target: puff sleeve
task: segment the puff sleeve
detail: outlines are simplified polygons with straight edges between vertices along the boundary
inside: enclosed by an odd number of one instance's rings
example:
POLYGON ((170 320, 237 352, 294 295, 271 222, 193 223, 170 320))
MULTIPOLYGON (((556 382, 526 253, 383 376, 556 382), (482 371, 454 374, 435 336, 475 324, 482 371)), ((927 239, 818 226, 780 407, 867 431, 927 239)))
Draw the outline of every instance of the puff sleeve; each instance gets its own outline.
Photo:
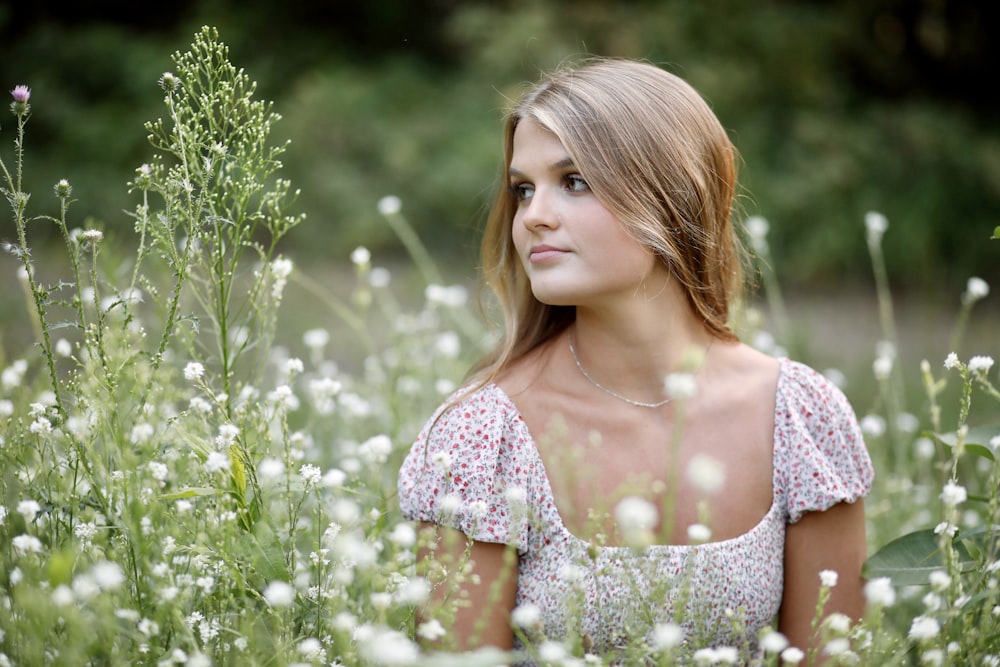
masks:
POLYGON ((519 479, 521 468, 518 461, 523 440, 511 435, 523 423, 509 399, 494 385, 488 385, 455 403, 449 401, 436 412, 424 427, 401 466, 398 478, 398 492, 401 511, 406 518, 455 528, 475 540, 516 545, 520 550, 526 546, 528 529, 523 506, 525 498, 524 480, 519 479))
POLYGON ((808 366, 785 360, 776 398, 775 425, 775 478, 778 494, 789 523, 796 523, 805 512, 825 510, 840 502, 853 502, 869 493, 873 478, 873 468, 854 412, 843 393, 826 378, 808 366))

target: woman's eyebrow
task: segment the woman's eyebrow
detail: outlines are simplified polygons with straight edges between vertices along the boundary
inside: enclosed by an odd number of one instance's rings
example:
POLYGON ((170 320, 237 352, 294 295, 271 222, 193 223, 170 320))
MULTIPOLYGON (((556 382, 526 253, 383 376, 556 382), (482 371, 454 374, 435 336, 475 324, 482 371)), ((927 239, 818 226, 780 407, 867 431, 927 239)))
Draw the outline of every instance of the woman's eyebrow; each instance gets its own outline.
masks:
MULTIPOLYGON (((567 157, 554 163, 548 167, 548 171, 560 171, 574 166, 574 163, 572 159, 567 157)), ((523 172, 514 167, 508 167, 508 173, 513 176, 522 177, 524 176, 523 172)))

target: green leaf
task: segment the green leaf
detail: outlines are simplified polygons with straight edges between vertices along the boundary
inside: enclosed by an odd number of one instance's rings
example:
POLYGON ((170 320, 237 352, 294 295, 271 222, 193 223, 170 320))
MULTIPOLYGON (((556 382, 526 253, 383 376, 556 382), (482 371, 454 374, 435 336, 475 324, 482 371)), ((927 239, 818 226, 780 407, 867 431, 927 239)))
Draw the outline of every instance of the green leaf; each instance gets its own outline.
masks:
POLYGON ((1000 226, 997 226, 994 231, 992 238, 993 239, 1000 239, 1000 226))
MULTIPOLYGON (((864 578, 889 577, 895 586, 928 584, 930 572, 946 568, 938 543, 938 537, 931 528, 907 534, 892 541, 880 549, 864 563, 864 578)), ((958 562, 958 569, 963 572, 975 569, 976 564, 965 545, 960 541, 955 541, 954 545, 958 562)))
POLYGON ((245 533, 241 535, 237 544, 242 556, 246 558, 251 566, 262 578, 263 583, 278 580, 289 581, 290 577, 285 556, 286 551, 274 531, 267 522, 258 522, 255 527, 254 533, 245 533))
POLYGON ((176 500, 197 497, 216 495, 222 492, 218 489, 207 487, 190 487, 180 491, 160 496, 162 500, 176 500))
MULTIPOLYGON (((969 429, 964 439, 963 446, 966 451, 992 461, 996 460, 995 455, 989 443, 992 438, 1000 434, 997 426, 990 427, 978 427, 969 429)), ((956 431, 942 434, 932 433, 933 437, 947 446, 954 448, 959 440, 956 431)))

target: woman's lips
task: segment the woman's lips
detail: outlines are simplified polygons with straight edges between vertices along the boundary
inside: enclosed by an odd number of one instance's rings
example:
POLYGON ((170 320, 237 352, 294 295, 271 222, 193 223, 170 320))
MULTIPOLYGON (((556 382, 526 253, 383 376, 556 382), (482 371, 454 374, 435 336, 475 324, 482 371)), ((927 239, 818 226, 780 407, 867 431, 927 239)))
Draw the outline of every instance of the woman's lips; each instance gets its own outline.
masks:
POLYGON ((529 260, 534 263, 540 263, 550 261, 562 256, 569 252, 558 248, 546 245, 538 245, 531 248, 529 256, 529 260))

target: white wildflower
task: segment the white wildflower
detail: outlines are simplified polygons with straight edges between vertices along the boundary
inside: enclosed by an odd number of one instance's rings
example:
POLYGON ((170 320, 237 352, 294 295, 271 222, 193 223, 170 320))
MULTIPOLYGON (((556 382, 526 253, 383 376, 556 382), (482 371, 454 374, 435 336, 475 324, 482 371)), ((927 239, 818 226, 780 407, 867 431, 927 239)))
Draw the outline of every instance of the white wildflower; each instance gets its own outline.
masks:
POLYGON ((257 473, 258 479, 263 483, 270 483, 285 473, 285 469, 284 463, 279 459, 274 457, 266 457, 258 464, 257 473))
POLYGON ((384 216, 389 216, 399 213, 401 209, 401 201, 399 197, 394 195, 383 196, 378 202, 377 207, 380 214, 384 216))
POLYGON ((704 493, 713 494, 720 490, 726 478, 725 468, 721 462, 716 459, 703 454, 698 454, 692 458, 687 468, 687 478, 697 489, 704 493))
POLYGON ((949 482, 944 485, 940 498, 947 507, 954 507, 964 502, 967 498, 967 491, 964 487, 953 482, 949 482))
POLYGON ((950 538, 956 535, 959 527, 956 525, 946 521, 947 522, 942 522, 936 525, 933 532, 937 535, 947 534, 950 538))
POLYGON ((568 657, 567 650, 561 643, 550 640, 545 640, 538 647, 538 654, 540 661, 544 664, 559 663, 568 657))
POLYGON ((846 615, 842 613, 832 613, 823 621, 826 627, 833 632, 840 634, 845 634, 850 630, 851 622, 850 618, 846 615))
POLYGON ((541 622, 541 612, 540 608, 533 604, 528 603, 516 607, 511 613, 511 624, 516 627, 523 629, 532 629, 538 626, 541 622))
POLYGON ((80 233, 79 237, 85 242, 95 244, 100 242, 103 238, 103 232, 96 229, 88 229, 80 233))
POLYGON ((395 595, 398 602, 403 605, 418 606, 424 604, 429 598, 431 590, 431 586, 425 577, 411 577, 398 588, 395 595))
POLYGON ((676 623, 669 622, 657 624, 650 633, 650 642, 651 648, 655 651, 665 651, 675 648, 680 645, 683 640, 684 633, 682 627, 676 623))
POLYGON ((744 226, 748 235, 751 245, 756 251, 761 252, 767 248, 767 237, 769 230, 769 223, 763 216, 751 216, 745 221, 744 226))
POLYGON ((945 591, 951 584, 952 580, 949 574, 942 570, 934 570, 929 574, 928 579, 932 589, 938 593, 945 591))
POLYGON ((305 464, 300 469, 299 474, 307 487, 312 487, 319 483, 322 478, 322 470, 317 466, 309 464, 305 464))
POLYGON ((204 375, 205 369, 202 363, 194 361, 187 363, 183 371, 184 378, 189 381, 193 381, 199 379, 204 375))
POLYGON ((448 493, 442 500, 440 504, 440 511, 442 515, 446 517, 454 515, 461 507, 463 503, 461 497, 453 493, 448 493))
POLYGON ((446 635, 446 631, 438 619, 432 619, 422 623, 417 628, 416 632, 417 636, 424 640, 433 642, 446 635))
POLYGON ((371 254, 367 248, 363 246, 359 246, 352 251, 350 257, 352 263, 359 267, 365 267, 370 264, 371 254))
POLYGON ((52 603, 59 607, 66 607, 74 603, 74 598, 72 590, 66 584, 61 584, 54 589, 51 595, 51 599, 52 603))
POLYGON ((915 433, 919 428, 920 423, 918 417, 908 412, 901 412, 897 415, 896 426, 898 430, 904 433, 915 433))
POLYGON ((760 638, 760 646, 763 651, 768 654, 779 654, 787 648, 789 643, 787 639, 781 632, 771 631, 760 638))
POLYGON ((69 357, 72 353, 72 346, 70 342, 64 338, 60 338, 55 345, 55 351, 57 355, 64 358, 69 357))
POLYGON ((881 577, 870 580, 864 585, 864 593, 867 600, 870 605, 885 607, 890 607, 895 603, 896 595, 891 579, 887 577, 881 577))
POLYGON ((298 373, 302 373, 304 370, 304 364, 300 358, 292 357, 284 361, 284 373, 289 376, 298 373))
POLYGON ((836 586, 838 581, 838 572, 831 570, 822 570, 819 574, 821 585, 827 588, 831 588, 836 586))
POLYGON ((4 418, 12 416, 14 412, 15 407, 12 401, 8 399, 2 399, 0 402, 0 418, 4 418))
POLYGON ((461 349, 461 343, 458 334, 452 331, 447 331, 438 335, 434 345, 436 352, 446 359, 454 359, 459 356, 461 349))
POLYGON ((966 289, 962 296, 962 303, 971 304, 986 297, 990 291, 990 287, 986 281, 978 277, 969 277, 966 289))
POLYGON ((263 596, 269 605, 276 608, 289 607, 295 602, 296 591, 291 585, 283 581, 277 580, 269 583, 263 592, 263 596))
POLYGON ((17 506, 16 511, 24 517, 25 522, 30 522, 34 520, 37 515, 41 510, 40 504, 36 501, 32 499, 27 499, 19 502, 17 506))
POLYGON ((917 616, 912 621, 908 635, 910 639, 919 641, 931 639, 937 636, 940 631, 940 626, 937 620, 933 618, 925 616, 917 616))
POLYGON ((330 338, 329 332, 326 329, 318 328, 314 328, 306 331, 303 335, 303 342, 309 349, 320 353, 329 342, 330 338))
POLYGON ((391 667, 416 664, 420 656, 419 648, 414 642, 400 632, 388 629, 379 629, 368 626, 361 626, 356 631, 355 637, 358 642, 361 655, 371 664, 376 664, 391 667))
POLYGON ((696 523, 688 526, 687 532, 689 541, 692 544, 702 544, 707 542, 711 539, 712 531, 706 524, 696 523))
POLYGON ((781 652, 781 658, 784 664, 789 665, 798 665, 805 657, 804 651, 796 647, 789 647, 781 652))
POLYGON ((882 436, 886 431, 886 420, 880 415, 869 414, 862 418, 859 424, 864 434, 873 438, 882 436))
POLYGON ((870 245, 878 245, 881 241, 882 237, 888 228, 888 220, 883 214, 872 211, 865 214, 865 223, 867 234, 867 240, 870 245))
POLYGON ((982 355, 978 355, 972 357, 969 361, 968 366, 971 372, 975 372, 988 373, 994 364, 994 359, 990 356, 982 355))
POLYGON ((513 485, 508 487, 505 493, 506 500, 511 507, 517 509, 522 509, 526 506, 527 500, 527 493, 523 487, 513 485))
POLYGON ((325 659, 325 653, 321 641, 315 638, 306 638, 299 643, 297 647, 297 651, 305 659, 311 661, 321 661, 325 659))
POLYGON ((826 655, 835 656, 841 655, 850 650, 850 642, 848 638, 844 637, 838 637, 832 639, 824 646, 823 651, 826 655))
POLYGON ((887 380, 891 374, 893 366, 893 361, 892 357, 878 356, 873 363, 873 372, 876 379, 880 381, 887 380))
POLYGON ((615 518, 624 540, 628 544, 632 546, 642 546, 650 544, 653 539, 652 531, 658 519, 658 513, 656 507, 647 500, 634 496, 629 496, 622 499, 615 507, 615 518))
POLYGON ((231 467, 231 461, 229 455, 225 453, 217 451, 212 451, 209 454, 205 462, 205 468, 208 473, 224 472, 229 470, 231 467))
POLYGON ((428 303, 440 305, 448 307, 457 308, 463 307, 466 303, 468 298, 468 290, 462 285, 443 286, 435 284, 430 284, 425 289, 425 297, 428 303))
POLYGON ((100 589, 108 591, 118 589, 125 581, 125 576, 121 567, 116 563, 108 561, 102 561, 95 564, 91 569, 90 574, 96 584, 100 589))
POLYGON ((404 522, 400 522, 395 525, 392 531, 388 534, 387 538, 390 542, 403 549, 407 549, 413 546, 416 542, 417 536, 416 531, 410 523, 404 522))
POLYGON ((218 430, 218 435, 215 440, 216 447, 220 449, 227 448, 235 443, 236 438, 240 435, 240 431, 238 427, 230 423, 221 424, 218 430))
POLYGON ((391 283, 391 272, 387 269, 383 267, 374 267, 370 272, 368 278, 369 284, 374 288, 385 288, 391 283))
POLYGON ((29 431, 34 434, 42 436, 49 435, 52 431, 51 421, 45 417, 37 417, 29 426, 29 431))
POLYGON ((358 449, 358 453, 361 458, 370 465, 382 465, 387 461, 392 449, 392 444, 391 439, 386 435, 380 434, 370 438, 360 445, 358 449))
POLYGON ((148 637, 154 636, 159 634, 159 627, 157 623, 147 618, 142 618, 137 625, 138 630, 144 635, 148 637))
POLYGON ((944 363, 944 367, 949 370, 959 367, 960 362, 956 353, 951 351, 946 357, 944 363))
POLYGON ((695 375, 691 373, 676 372, 668 374, 664 380, 664 387, 666 394, 670 399, 677 400, 684 400, 693 398, 697 393, 697 379, 695 375))
POLYGON ((40 553, 43 549, 43 544, 38 538, 32 535, 24 534, 13 537, 12 544, 14 549, 23 555, 34 553, 40 553))
POLYGON ((944 664, 945 658, 944 650, 933 648, 923 652, 920 657, 921 664, 930 667, 940 667, 944 664))
POLYGON ((341 488, 348 478, 346 472, 338 468, 332 468, 323 475, 322 481, 322 485, 327 488, 341 488))

